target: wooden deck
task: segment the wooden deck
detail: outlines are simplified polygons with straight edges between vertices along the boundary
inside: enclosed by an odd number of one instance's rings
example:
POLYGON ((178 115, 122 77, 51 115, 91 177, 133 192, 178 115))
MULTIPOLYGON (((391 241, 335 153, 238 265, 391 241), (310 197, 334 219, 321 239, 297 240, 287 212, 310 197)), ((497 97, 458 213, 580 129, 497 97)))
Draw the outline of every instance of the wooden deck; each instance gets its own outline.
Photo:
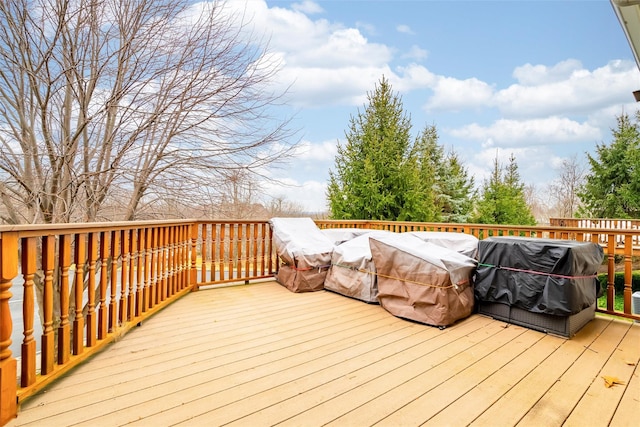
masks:
POLYGON ((396 318, 381 308, 325 291, 295 295, 272 281, 253 285, 203 290, 184 297, 38 395, 24 402, 17 418, 8 425, 94 426, 235 425, 340 426, 397 425, 473 425, 574 426, 637 425, 640 415, 640 325, 598 316, 572 339, 567 340, 475 315, 444 330, 396 318), (624 384, 605 388, 602 375, 618 377, 624 384))

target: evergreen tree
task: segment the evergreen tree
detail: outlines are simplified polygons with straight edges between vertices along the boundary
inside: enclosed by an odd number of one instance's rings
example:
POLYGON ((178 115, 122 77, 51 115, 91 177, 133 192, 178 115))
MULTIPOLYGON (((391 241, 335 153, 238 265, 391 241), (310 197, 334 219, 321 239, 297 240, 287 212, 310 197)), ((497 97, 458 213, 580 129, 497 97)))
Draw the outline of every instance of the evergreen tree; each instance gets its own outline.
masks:
POLYGON ((344 146, 339 143, 334 169, 329 172, 330 176, 327 194, 332 217, 338 219, 364 219, 426 221, 434 222, 443 220, 463 222, 468 219, 471 208, 472 181, 454 153, 445 156, 443 147, 439 145, 437 131, 434 125, 426 126, 411 144, 410 138, 411 122, 404 112, 400 98, 392 93, 390 83, 383 77, 372 93, 368 93, 368 106, 355 117, 351 116, 344 146))
POLYGON ((530 209, 527 205, 524 192, 524 184, 521 182, 515 157, 511 155, 507 167, 503 169, 499 164, 497 155, 494 161, 494 167, 491 176, 483 185, 480 200, 476 208, 476 214, 474 218, 474 222, 485 224, 533 225, 536 223, 530 209))
POLYGON ((327 194, 332 217, 342 219, 413 220, 421 220, 409 206, 419 205, 413 190, 417 177, 415 172, 414 161, 411 157, 410 119, 404 112, 401 100, 398 95, 394 94, 388 80, 383 77, 373 92, 367 95, 369 103, 364 112, 359 112, 356 117, 351 116, 345 147, 338 143, 338 153, 335 160, 335 169, 331 171, 327 194))
POLYGON ((640 120, 640 112, 636 112, 636 122, 632 123, 628 115, 624 114, 617 118, 618 128, 612 131, 613 139, 610 145, 602 144, 596 145, 596 156, 587 155, 591 171, 586 174, 584 185, 579 193, 583 205, 579 211, 580 216, 603 218, 640 218, 640 132, 637 125, 640 120))
POLYGON ((443 170, 444 151, 443 147, 438 144, 438 135, 435 126, 426 126, 416 139, 411 154, 411 158, 416 169, 415 172, 416 179, 412 190, 412 200, 417 200, 417 205, 415 210, 422 221, 436 222, 441 220, 441 208, 439 197, 442 190, 441 182, 443 178, 444 168, 443 170))
POLYGON ((439 204, 441 212, 441 221, 446 222, 463 223, 468 222, 471 216, 473 207, 473 198, 475 193, 474 186, 475 185, 473 177, 469 177, 468 172, 463 166, 455 152, 451 151, 445 160, 440 185, 439 204))

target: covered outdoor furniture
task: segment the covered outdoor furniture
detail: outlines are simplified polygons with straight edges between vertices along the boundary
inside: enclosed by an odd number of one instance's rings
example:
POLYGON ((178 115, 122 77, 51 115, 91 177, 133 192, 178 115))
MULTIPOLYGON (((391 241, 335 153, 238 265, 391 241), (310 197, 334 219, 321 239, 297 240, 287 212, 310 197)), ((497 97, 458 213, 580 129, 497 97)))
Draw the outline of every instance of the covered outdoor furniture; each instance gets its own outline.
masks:
POLYGON ((447 326, 460 319, 467 317, 472 313, 474 304, 472 278, 476 265, 475 260, 452 250, 426 242, 415 236, 408 233, 390 233, 386 235, 370 236, 370 247, 378 278, 378 299, 383 308, 396 316, 436 326, 447 326))
POLYGON ((356 237, 370 232, 372 231, 368 229, 350 228, 330 228, 328 229, 321 229, 322 233, 326 235, 335 245, 339 245, 356 237))
POLYGON ((476 276, 475 289, 479 312, 502 320, 534 329, 570 337, 594 317, 597 291, 597 270, 603 259, 603 249, 595 243, 564 240, 515 237, 490 237, 479 242, 479 263, 476 276))
POLYGON ((276 281, 293 292, 305 292, 322 290, 334 247, 333 242, 324 234, 320 230, 310 218, 271 218, 270 223, 273 233, 273 240, 276 251, 281 263, 275 277, 276 281))
POLYGON ((442 232, 420 231, 418 232, 409 232, 412 234, 427 242, 453 250, 469 257, 477 259, 478 247, 479 239, 470 234, 455 232, 442 232))
POLYGON ((335 247, 331 260, 331 267, 328 272, 325 281, 325 288, 332 291, 370 303, 377 303, 378 292, 376 270, 372 258, 369 241, 370 236, 390 234, 386 231, 375 231, 367 230, 367 233, 353 238, 335 247))

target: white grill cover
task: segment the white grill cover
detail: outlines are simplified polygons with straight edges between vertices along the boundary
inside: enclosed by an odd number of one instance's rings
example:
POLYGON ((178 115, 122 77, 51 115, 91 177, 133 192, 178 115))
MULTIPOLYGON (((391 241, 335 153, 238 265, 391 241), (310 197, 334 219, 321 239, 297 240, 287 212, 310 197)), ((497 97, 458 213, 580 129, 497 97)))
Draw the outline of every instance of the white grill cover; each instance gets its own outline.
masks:
POLYGON ((448 248, 467 256, 476 259, 478 258, 478 252, 479 240, 474 236, 466 233, 450 232, 434 232, 425 231, 421 232, 409 232, 412 234, 427 242, 429 242, 443 247, 448 248))
POLYGON ((281 284, 294 292, 303 292, 314 291, 323 289, 324 281, 329 267, 334 246, 333 242, 321 232, 311 218, 271 218, 270 223, 273 233, 273 240, 276 251, 282 263, 275 278, 281 284))
POLYGON ((368 229, 348 228, 332 228, 330 229, 324 229, 320 230, 336 245, 339 245, 354 238, 370 232, 372 231, 368 229))
POLYGON ((335 247, 331 261, 331 267, 328 272, 325 281, 325 288, 341 294, 371 303, 377 303, 377 296, 378 292, 375 266, 372 259, 369 241, 370 236, 388 234, 391 232, 369 230, 366 234, 355 237, 335 247))

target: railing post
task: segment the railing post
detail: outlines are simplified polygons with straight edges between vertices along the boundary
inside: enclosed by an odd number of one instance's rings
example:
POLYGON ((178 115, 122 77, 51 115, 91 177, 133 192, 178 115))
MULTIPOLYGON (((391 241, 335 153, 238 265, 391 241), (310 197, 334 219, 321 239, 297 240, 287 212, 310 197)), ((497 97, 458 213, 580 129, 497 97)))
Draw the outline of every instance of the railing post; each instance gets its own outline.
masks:
POLYGON ((9 301, 12 295, 10 291, 12 280, 18 275, 18 236, 14 231, 0 234, 0 425, 4 425, 17 416, 17 386, 16 382, 17 374, 17 362, 10 349, 12 331, 13 327, 9 305, 9 301))

